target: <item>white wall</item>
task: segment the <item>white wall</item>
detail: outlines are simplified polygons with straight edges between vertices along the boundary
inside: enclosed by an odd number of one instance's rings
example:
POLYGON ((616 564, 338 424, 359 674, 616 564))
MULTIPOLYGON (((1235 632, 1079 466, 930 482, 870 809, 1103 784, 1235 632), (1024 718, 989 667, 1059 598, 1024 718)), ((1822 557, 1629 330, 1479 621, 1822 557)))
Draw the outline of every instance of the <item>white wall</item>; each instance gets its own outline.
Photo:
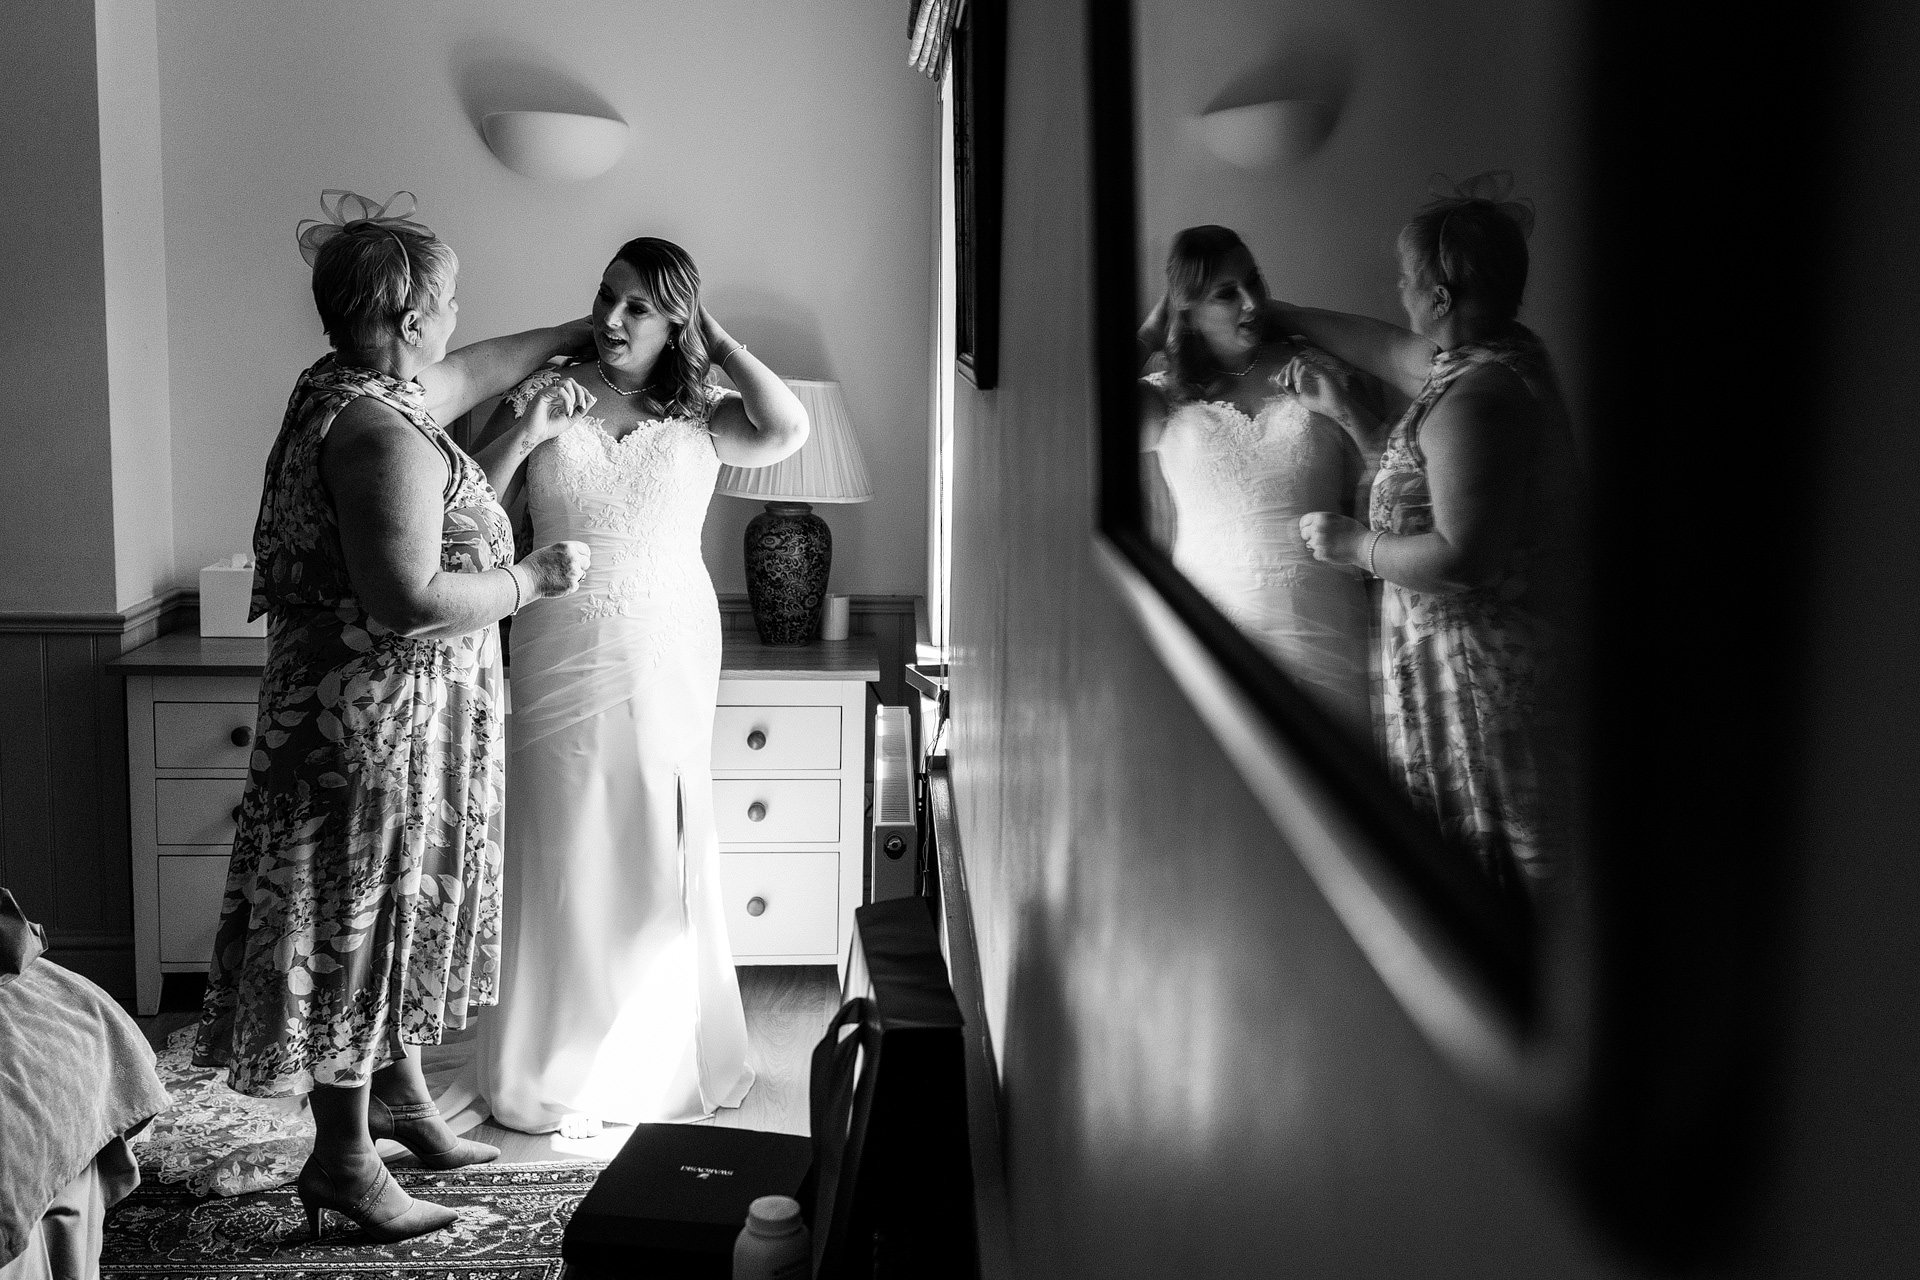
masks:
MULTIPOLYGON (((584 314, 605 260, 628 237, 656 233, 682 243, 701 267, 710 309, 780 373, 841 380, 876 484, 872 504, 824 510, 836 536, 836 590, 920 593, 924 579, 930 227, 938 122, 935 88, 907 69, 900 9, 884 0, 705 0, 697 5, 654 0, 332 0, 322 3, 169 0, 158 16, 172 388, 176 579, 184 585, 197 567, 249 542, 262 466, 296 372, 326 350, 292 234, 300 218, 317 215, 320 189, 343 186, 380 199, 403 187, 419 195, 420 215, 461 254, 460 337, 469 340, 584 314), (504 169, 483 146, 475 116, 487 108, 589 106, 597 99, 634 125, 634 141, 613 171, 582 185, 540 185, 504 169)), ((742 590, 740 532, 759 504, 717 498, 707 526, 708 560, 719 590, 742 590)))
POLYGON ((123 610, 166 591, 174 573, 169 357, 155 0, 94 0, 100 124, 99 155, 114 526, 115 608, 123 610))
POLYGON ((101 248, 101 177, 92 0, 50 0, 8 8, 6 40, 0 40, 0 162, 8 196, 5 234, 0 236, 0 388, 0 583, 0 610, 106 612, 115 608, 115 566, 108 381, 109 341, 103 326, 104 275, 101 248))

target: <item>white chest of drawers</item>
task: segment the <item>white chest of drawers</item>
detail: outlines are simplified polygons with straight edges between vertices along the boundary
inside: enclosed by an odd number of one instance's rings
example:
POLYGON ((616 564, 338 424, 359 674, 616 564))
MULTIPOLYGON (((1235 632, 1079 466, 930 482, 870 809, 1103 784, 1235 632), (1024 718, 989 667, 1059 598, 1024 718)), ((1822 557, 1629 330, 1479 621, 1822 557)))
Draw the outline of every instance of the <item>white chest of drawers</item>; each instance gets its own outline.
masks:
MULTIPOLYGON (((766 646, 729 637, 725 645, 712 760, 723 899, 735 959, 740 964, 844 964, 854 908, 862 901, 868 683, 879 678, 877 648, 870 637, 802 646, 766 646)), ((174 633, 114 661, 126 674, 137 1007, 143 1015, 157 1011, 163 973, 207 970, 249 755, 265 641, 174 633)))

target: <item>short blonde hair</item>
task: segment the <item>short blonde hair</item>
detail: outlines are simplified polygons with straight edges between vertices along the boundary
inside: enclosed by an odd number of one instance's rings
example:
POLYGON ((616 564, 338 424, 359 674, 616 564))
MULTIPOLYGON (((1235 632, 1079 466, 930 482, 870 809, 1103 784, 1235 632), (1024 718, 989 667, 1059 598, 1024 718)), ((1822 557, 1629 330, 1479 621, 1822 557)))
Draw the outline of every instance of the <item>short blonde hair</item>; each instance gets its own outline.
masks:
POLYGON ((384 334, 394 330, 401 316, 409 309, 428 310, 450 290, 459 265, 453 250, 429 231, 365 220, 347 223, 321 246, 314 260, 312 286, 319 317, 335 350, 362 349, 376 344, 384 334))

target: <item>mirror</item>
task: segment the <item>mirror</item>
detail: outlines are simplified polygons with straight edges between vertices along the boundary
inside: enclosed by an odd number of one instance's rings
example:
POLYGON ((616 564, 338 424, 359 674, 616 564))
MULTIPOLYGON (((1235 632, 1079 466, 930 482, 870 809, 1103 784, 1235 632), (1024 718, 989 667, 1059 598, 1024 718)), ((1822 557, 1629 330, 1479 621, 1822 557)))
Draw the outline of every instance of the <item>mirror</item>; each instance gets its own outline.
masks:
POLYGON ((1510 960, 1521 1006, 1537 981, 1537 939, 1577 897, 1575 711, 1570 695, 1580 627, 1583 469, 1568 392, 1586 376, 1578 327, 1579 135, 1574 14, 1564 7, 1458 0, 1401 6, 1264 5, 1245 0, 1135 0, 1130 58, 1137 419, 1132 528, 1283 688, 1277 713, 1310 741, 1343 740, 1319 754, 1350 774, 1359 802, 1411 834, 1398 845, 1481 936, 1482 950, 1510 960))
POLYGON ((1721 550, 1728 497, 1768 496, 1780 511, 1820 500, 1831 392, 1818 377, 1774 377, 1730 417, 1728 387, 1784 298, 1822 297, 1833 285, 1835 117, 1806 107, 1844 92, 1824 28, 1667 23, 1656 6, 1492 0, 1297 0, 1269 7, 1236 0, 1089 0, 1093 270, 1100 476, 1093 556, 1121 605, 1297 861, 1412 1024, 1501 1117, 1528 1130, 1622 1242, 1668 1262, 1732 1250, 1759 1221, 1769 1073, 1781 1046, 1779 965, 1795 918, 1804 728, 1780 690, 1813 668, 1795 615, 1731 630, 1751 601, 1793 600, 1810 562, 1803 521, 1746 520, 1737 553, 1721 550), (1423 581, 1417 538, 1453 530, 1471 555, 1423 581), (1780 155, 1811 165, 1804 179, 1740 198, 1780 155), (1369 568, 1357 588, 1308 573, 1369 568), (1186 312, 1178 330, 1155 303, 1172 292, 1186 312), (1369 699, 1363 722, 1353 687, 1356 648, 1369 699), (1773 93, 1780 67, 1794 67, 1796 94, 1773 93), (1471 722, 1448 707, 1495 707, 1471 722))

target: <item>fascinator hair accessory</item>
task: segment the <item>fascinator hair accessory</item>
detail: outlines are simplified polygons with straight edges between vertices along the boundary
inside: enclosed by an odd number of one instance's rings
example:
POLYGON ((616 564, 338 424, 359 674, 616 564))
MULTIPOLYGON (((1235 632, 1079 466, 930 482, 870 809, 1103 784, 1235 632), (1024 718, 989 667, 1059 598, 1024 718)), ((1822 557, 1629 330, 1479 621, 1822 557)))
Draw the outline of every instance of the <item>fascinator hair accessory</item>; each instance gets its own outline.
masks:
POLYGON ((1492 170, 1455 182, 1444 173, 1435 173, 1429 180, 1429 208, 1457 207, 1476 203, 1488 205, 1514 223, 1524 238, 1530 238, 1535 222, 1534 202, 1529 198, 1513 196, 1514 176, 1510 170, 1492 170))
POLYGON ((347 190, 325 188, 320 195, 325 219, 304 219, 297 225, 296 238, 302 257, 309 266, 313 266, 323 245, 340 232, 370 224, 388 232, 401 250, 410 279, 411 263, 404 240, 394 231, 403 229, 431 240, 435 237, 430 228, 412 219, 417 202, 413 193, 399 190, 379 205, 368 198, 347 190))

